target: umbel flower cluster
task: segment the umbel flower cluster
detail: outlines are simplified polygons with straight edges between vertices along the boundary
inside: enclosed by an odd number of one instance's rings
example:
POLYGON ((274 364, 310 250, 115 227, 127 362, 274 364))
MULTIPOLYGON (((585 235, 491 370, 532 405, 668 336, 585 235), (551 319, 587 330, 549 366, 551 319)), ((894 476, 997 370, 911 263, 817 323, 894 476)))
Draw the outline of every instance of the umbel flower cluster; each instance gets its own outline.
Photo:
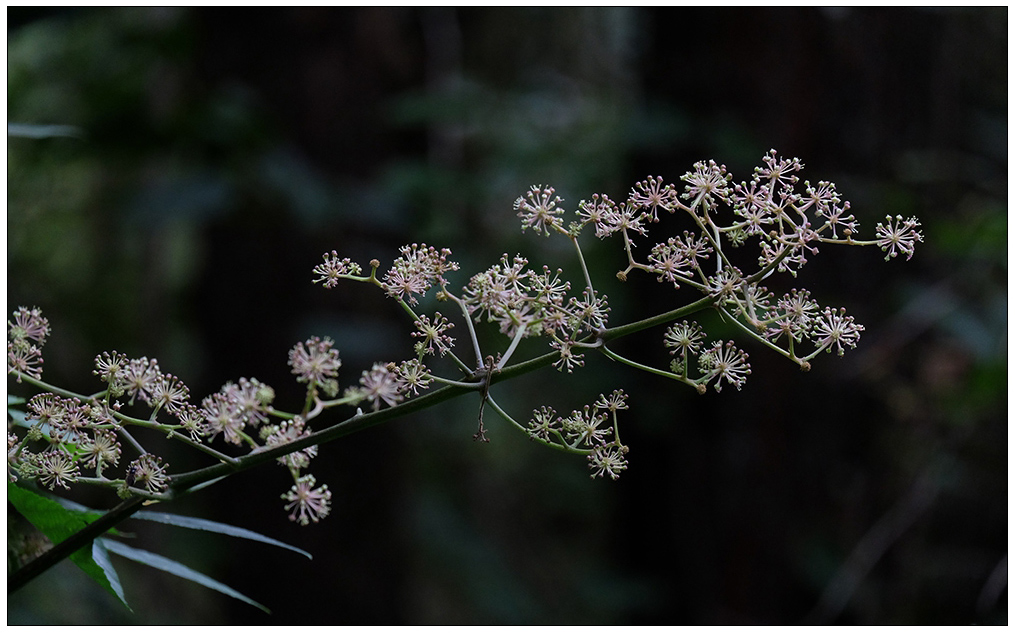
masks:
POLYGON ((592 476, 617 478, 627 467, 628 447, 621 442, 618 421, 629 397, 620 389, 560 416, 548 404, 536 408, 526 422, 515 419, 498 404, 490 389, 498 382, 548 365, 569 374, 583 367, 586 355, 599 352, 611 359, 686 384, 699 392, 743 386, 751 372, 748 354, 733 340, 712 339, 693 314, 715 310, 747 340, 782 355, 806 371, 821 352, 841 354, 855 347, 864 328, 843 309, 820 305, 805 288, 769 289, 770 280, 781 274, 794 277, 823 244, 880 247, 888 260, 904 254, 908 261, 923 238, 916 218, 887 217, 869 241, 858 239, 859 223, 831 182, 799 182, 800 160, 781 158, 774 150, 765 155, 749 181, 736 182, 723 166, 711 161, 699 162, 674 185, 655 175, 635 184, 621 204, 600 192, 580 201, 569 221, 563 201, 550 186, 535 186, 513 203, 523 229, 568 241, 573 247, 576 276, 508 254, 455 288, 449 279, 461 268, 448 249, 421 244, 406 244, 382 274, 380 260, 370 261, 368 274, 361 265, 332 251, 313 269, 314 281, 331 290, 345 280, 377 286, 405 312, 416 345, 404 361, 376 362, 343 388, 338 376, 343 364, 333 340, 313 336, 290 349, 288 362, 296 381, 306 385, 306 399, 297 413, 274 408, 274 389, 255 379, 241 378, 197 402, 181 379, 162 371, 157 360, 105 351, 95 358, 96 393, 78 394, 42 381, 42 349, 51 327, 38 309, 19 308, 8 323, 8 375, 41 391, 24 402, 24 416, 8 420, 8 480, 34 479, 49 489, 83 483, 113 488, 121 495, 167 500, 224 475, 218 468, 173 475, 166 460, 146 450, 134 432, 141 427, 156 430, 236 472, 270 457, 292 474, 293 486, 281 496, 289 518, 304 525, 329 515, 332 492, 307 471, 318 452, 318 440, 336 439, 341 428, 364 423, 388 410, 407 413, 472 390, 480 395, 476 440, 488 441, 484 415, 488 408, 538 443, 586 457, 592 476), (637 270, 694 297, 687 303, 633 323, 611 326, 609 300, 593 283, 580 245, 588 237, 617 240, 626 260, 616 275, 623 282, 637 270), (609 345, 613 340, 651 327, 664 327, 659 343, 673 355, 668 368, 655 368, 617 354, 609 345), (349 406, 356 414, 314 433, 309 424, 328 409, 349 406), (673 236, 648 237, 666 215, 683 217, 686 226, 673 236), (517 362, 515 358, 523 339, 543 339, 543 353, 517 362), (500 335, 495 350, 484 350, 476 331, 487 323, 500 335), (424 313, 421 300, 431 292, 447 309, 424 313))

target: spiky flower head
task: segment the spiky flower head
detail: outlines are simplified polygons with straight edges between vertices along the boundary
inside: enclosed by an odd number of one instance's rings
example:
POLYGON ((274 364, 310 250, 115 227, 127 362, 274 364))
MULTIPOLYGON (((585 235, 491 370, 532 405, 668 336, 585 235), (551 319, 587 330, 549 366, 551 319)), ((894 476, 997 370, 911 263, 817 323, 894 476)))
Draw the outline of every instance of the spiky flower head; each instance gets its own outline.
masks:
POLYGON ((327 485, 316 486, 316 480, 313 475, 307 474, 299 478, 289 491, 282 495, 282 499, 288 502, 283 507, 290 512, 289 519, 302 525, 307 525, 311 522, 317 523, 330 513, 332 495, 327 485))
POLYGON ((446 284, 445 273, 459 269, 459 264, 449 259, 452 250, 446 248, 438 250, 430 245, 413 243, 400 248, 401 256, 395 260, 390 270, 385 273, 381 285, 390 297, 405 300, 411 305, 418 304, 418 296, 423 296, 435 283, 446 284))
POLYGON ((355 403, 363 401, 370 401, 374 411, 378 410, 382 402, 391 407, 403 400, 406 387, 405 380, 397 373, 397 365, 393 364, 374 363, 371 369, 362 373, 360 380, 360 386, 347 388, 345 395, 355 403))
POLYGON ((717 392, 721 392, 722 380, 740 390, 751 372, 747 353, 737 348, 731 339, 725 345, 720 341, 714 342, 712 346, 699 357, 699 366, 701 371, 705 373, 706 381, 715 380, 714 387, 717 392))
POLYGON ((625 457, 627 446, 607 445, 602 445, 595 448, 588 456, 588 460, 592 478, 607 476, 614 480, 618 479, 621 472, 627 469, 629 463, 625 457))
POLYGON ((915 242, 923 242, 923 234, 916 228, 920 227, 920 222, 914 217, 904 220, 902 216, 897 214, 894 218, 888 215, 884 224, 879 223, 876 229, 876 243, 883 251, 887 252, 885 257, 886 261, 902 253, 906 255, 908 260, 913 256, 915 249, 915 242))
MULTIPOLYGON (((310 435, 312 431, 301 416, 297 415, 292 420, 284 420, 279 424, 262 428, 261 433, 268 447, 275 447, 287 444, 310 435)), ((299 470, 307 468, 311 459, 317 456, 319 446, 313 445, 290 453, 278 458, 278 462, 292 469, 299 470)))
POLYGON ((330 254, 323 254, 323 263, 316 265, 312 272, 320 276, 312 282, 316 283, 322 283, 325 288, 332 288, 336 286, 341 279, 361 274, 362 270, 360 265, 351 261, 349 258, 340 258, 337 252, 333 250, 330 254))
POLYGON ((564 200, 555 195, 555 189, 549 186, 533 185, 525 196, 517 198, 513 205, 522 221, 522 231, 530 227, 548 236, 551 229, 562 232, 562 222, 560 216, 564 211, 557 206, 564 200))
POLYGON ((661 208, 672 213, 679 203, 676 188, 671 184, 663 185, 663 177, 650 176, 645 180, 637 183, 630 193, 629 200, 640 208, 648 210, 654 221, 658 219, 657 209, 661 208))
POLYGON ((65 452, 57 449, 53 449, 35 456, 34 462, 35 473, 40 483, 52 490, 58 485, 66 489, 81 475, 76 461, 65 452))
POLYGON ((143 488, 152 493, 158 493, 167 489, 169 484, 168 466, 161 457, 146 452, 128 465, 125 484, 132 487, 143 488))
POLYGON ((121 449, 114 433, 108 430, 94 430, 91 437, 85 437, 80 445, 82 451, 85 466, 97 469, 97 474, 101 474, 103 468, 107 466, 117 466, 120 457, 121 449))
POLYGON ((314 336, 304 342, 296 344, 289 352, 289 363, 292 373, 297 376, 297 381, 321 387, 330 396, 337 394, 338 386, 336 378, 342 365, 338 350, 334 348, 334 342, 329 338, 322 338, 314 336))
POLYGON ((8 321, 8 339, 17 342, 32 340, 39 346, 43 346, 51 331, 48 320, 42 316, 41 310, 37 308, 28 309, 20 306, 13 314, 14 322, 8 321))
POLYGON ((445 332, 455 325, 437 311, 432 318, 424 314, 415 322, 416 330, 412 335, 420 339, 415 346, 416 352, 421 356, 425 354, 432 355, 437 354, 443 356, 450 351, 455 340, 445 332))
POLYGON ((825 350, 829 352, 834 348, 841 357, 844 353, 844 345, 854 349, 865 326, 855 322, 853 317, 846 314, 844 307, 837 310, 825 308, 820 316, 815 319, 811 336, 812 341, 818 350, 825 350))

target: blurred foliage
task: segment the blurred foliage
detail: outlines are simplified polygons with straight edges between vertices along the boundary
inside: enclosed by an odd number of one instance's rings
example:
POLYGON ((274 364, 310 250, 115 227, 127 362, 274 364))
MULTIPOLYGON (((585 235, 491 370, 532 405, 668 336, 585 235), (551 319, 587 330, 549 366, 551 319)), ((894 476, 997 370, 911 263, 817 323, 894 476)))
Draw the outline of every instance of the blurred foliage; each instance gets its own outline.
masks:
MULTIPOLYGON (((310 284, 310 271, 325 251, 389 264, 399 245, 417 241, 452 247, 467 276, 511 252, 575 273, 567 247, 520 231, 510 204, 532 184, 552 183, 571 206, 598 191, 618 199, 649 173, 674 181, 697 160, 714 157, 742 181, 768 148, 805 160, 807 179, 836 181, 867 233, 887 214, 919 215, 927 238, 911 262, 883 262, 880 252, 826 248, 793 284, 808 286, 823 303, 846 306, 867 328, 859 348, 841 360, 829 355, 805 375, 748 344, 754 373, 741 393, 704 396, 595 358, 575 377, 545 371, 498 388, 498 401, 518 418, 545 403, 567 412, 618 386, 632 394, 622 425, 632 467, 618 482, 589 481, 583 462, 536 446, 506 427, 492 427, 490 444, 472 443, 478 402, 470 397, 322 448, 314 473, 335 492, 335 513, 318 527, 289 524, 277 500, 288 477, 266 467, 172 504, 169 510, 243 526, 312 551, 314 560, 127 523, 138 539, 270 606, 272 617, 119 561, 133 615, 64 566, 8 598, 8 623, 59 624, 425 623, 482 624, 794 623, 921 624, 1007 623, 1007 587, 988 582, 1007 551, 1007 9, 278 8, 274 9, 8 9, 8 116, 10 123, 74 126, 82 135, 8 139, 8 307, 41 306, 54 328, 46 350, 46 380, 87 392, 93 356, 105 349, 155 357, 199 397, 238 377, 255 377, 275 387, 281 405, 301 398, 284 362, 290 345, 311 335, 332 336, 342 352, 346 382, 374 361, 401 359, 412 344, 404 317, 378 293, 348 285, 329 292, 310 284)), ((675 295, 646 278, 617 283, 618 243, 587 245, 594 276, 603 281, 616 324, 673 305, 675 295)), ((659 330, 618 344, 622 353, 665 364, 659 330)), ((96 507, 116 502, 84 489, 85 503, 96 507)), ((171 467, 185 470, 196 458, 180 455, 171 467)), ((706 316, 712 338, 727 335, 706 316)))

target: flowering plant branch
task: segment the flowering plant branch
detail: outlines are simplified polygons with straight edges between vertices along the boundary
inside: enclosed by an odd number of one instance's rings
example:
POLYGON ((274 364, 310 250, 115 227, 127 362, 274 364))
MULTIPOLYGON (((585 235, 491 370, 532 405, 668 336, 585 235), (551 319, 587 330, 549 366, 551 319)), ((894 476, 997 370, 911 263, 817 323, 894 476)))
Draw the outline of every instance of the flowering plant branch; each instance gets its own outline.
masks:
POLYGON ((455 291, 448 278, 460 268, 449 251, 422 244, 405 245, 383 275, 379 260, 371 260, 367 275, 361 265, 332 251, 314 269, 314 281, 329 290, 346 281, 376 286, 402 308, 413 328, 414 353, 401 362, 377 362, 342 391, 338 379, 342 362, 332 339, 312 337, 290 349, 288 362, 295 379, 306 386, 305 398, 297 412, 276 409, 273 389, 253 378, 230 382, 198 403, 181 380, 162 371, 157 360, 105 351, 96 357, 94 373, 103 389, 87 395, 43 382, 41 350, 51 329, 39 310, 19 308, 8 323, 8 375, 38 390, 8 433, 8 481, 33 480, 50 489, 81 483, 113 489, 125 502, 13 576, 8 588, 16 588, 139 509, 143 502, 170 500, 266 462, 278 462, 293 476, 293 486, 281 496, 290 519, 304 525, 328 516, 332 492, 307 471, 321 444, 471 392, 481 395, 476 440, 487 441, 486 407, 541 444, 586 457, 592 476, 618 478, 627 467, 628 447, 620 441, 619 412, 628 408, 626 394, 618 389, 561 417, 551 406, 538 407, 527 421, 516 420, 498 404, 490 390, 498 383, 547 366, 570 374, 584 365, 584 355, 598 351, 611 360, 687 384, 700 393, 732 386, 741 389, 751 371, 747 353, 733 341, 711 340, 692 315, 712 309, 743 335, 808 370, 818 354, 854 348, 864 328, 843 310, 820 306, 806 289, 792 289, 779 296, 762 284, 780 273, 795 276, 823 244, 881 247, 888 260, 904 253, 909 260, 922 237, 917 219, 886 218, 870 241, 856 238, 859 224, 831 182, 798 184, 802 162, 769 152, 748 182, 735 183, 725 167, 712 161, 698 163, 682 177, 683 191, 655 176, 637 183, 620 205, 603 193, 579 202, 573 221, 565 224, 563 202, 552 187, 534 186, 514 203, 523 229, 569 241, 582 275, 572 281, 547 266, 530 268, 528 258, 506 255, 455 291), (622 282, 638 270, 675 289, 692 289, 696 300, 629 324, 607 326, 611 307, 590 276, 581 244, 589 231, 598 239, 619 238, 627 261, 616 275, 622 282), (667 368, 655 368, 619 355, 606 344, 634 333, 665 325, 662 343, 674 357, 667 368), (149 452, 133 431, 151 429, 207 455, 212 464, 192 472, 172 473, 166 460, 149 452), (639 253, 638 244, 663 214, 684 215, 690 228, 639 253), (493 322, 503 336, 496 351, 483 350, 476 327, 493 322), (345 419, 313 431, 310 426, 326 411, 338 408, 354 409, 345 419), (523 339, 542 339, 546 349, 535 357, 515 362, 523 339), (417 309, 430 290, 449 309, 429 314, 417 309))

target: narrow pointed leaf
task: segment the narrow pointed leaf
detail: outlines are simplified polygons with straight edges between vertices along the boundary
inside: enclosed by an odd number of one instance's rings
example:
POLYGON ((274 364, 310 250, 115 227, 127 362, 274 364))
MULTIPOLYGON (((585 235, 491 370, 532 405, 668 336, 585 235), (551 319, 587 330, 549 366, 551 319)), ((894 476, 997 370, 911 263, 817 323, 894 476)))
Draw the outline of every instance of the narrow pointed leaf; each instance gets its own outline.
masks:
POLYGON ((280 541, 246 529, 218 522, 198 518, 159 512, 139 511, 133 517, 134 519, 145 520, 222 534, 256 541, 276 546, 290 550, 312 559, 312 555, 306 551, 280 541))
MULTIPOLYGON (((64 540, 102 516, 100 512, 90 512, 67 509, 57 502, 18 486, 13 483, 8 483, 7 495, 9 503, 33 525, 55 544, 64 540)), ((117 592, 103 567, 94 561, 93 550, 87 545, 72 554, 69 559, 106 590, 119 599, 129 608, 122 595, 122 589, 117 592)))
POLYGON ((108 539, 100 538, 107 550, 121 556, 194 582, 249 604, 270 614, 270 610, 266 607, 229 587, 217 581, 178 562, 157 554, 131 547, 121 542, 108 539))
POLYGON ((110 585, 111 590, 121 601, 129 609, 118 574, 110 561, 108 552, 102 539, 93 541, 92 548, 92 559, 96 564, 104 573, 110 585))

